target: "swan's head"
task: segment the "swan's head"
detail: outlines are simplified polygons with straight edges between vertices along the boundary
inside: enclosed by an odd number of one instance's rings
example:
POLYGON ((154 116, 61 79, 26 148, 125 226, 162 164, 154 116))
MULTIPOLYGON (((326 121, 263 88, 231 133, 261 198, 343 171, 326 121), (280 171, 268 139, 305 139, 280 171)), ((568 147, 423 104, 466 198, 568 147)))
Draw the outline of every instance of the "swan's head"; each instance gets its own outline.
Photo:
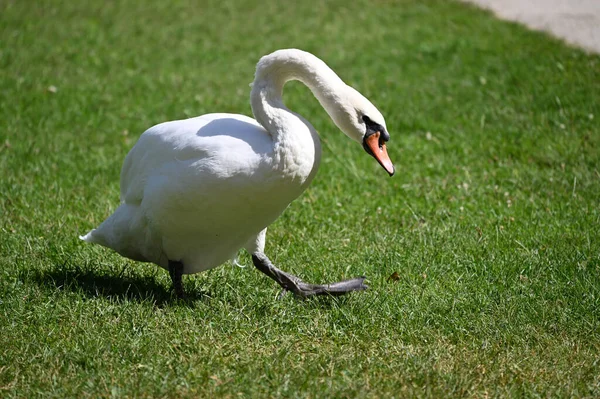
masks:
POLYGON ((388 173, 391 177, 395 172, 395 168, 387 153, 386 144, 389 140, 390 136, 387 130, 384 118, 377 108, 367 99, 352 87, 346 85, 346 89, 338 100, 338 111, 331 115, 336 124, 347 136, 361 144, 367 153, 375 158, 379 163, 388 173))

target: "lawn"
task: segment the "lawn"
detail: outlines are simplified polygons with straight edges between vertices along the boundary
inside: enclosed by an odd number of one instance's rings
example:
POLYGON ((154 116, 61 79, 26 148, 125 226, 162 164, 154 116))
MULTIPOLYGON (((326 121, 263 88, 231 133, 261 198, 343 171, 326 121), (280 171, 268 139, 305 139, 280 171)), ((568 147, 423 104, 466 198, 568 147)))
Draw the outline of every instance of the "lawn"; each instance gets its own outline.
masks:
POLYGON ((463 4, 440 0, 288 2, 238 1, 153 1, 141 2, 9 1, 0 2, 0 397, 407 397, 600 397, 600 58, 463 4), (278 286, 253 268, 246 253, 238 259, 245 269, 230 264, 183 279, 188 300, 175 299, 167 272, 152 265, 129 261, 104 248, 83 243, 77 237, 103 221, 119 203, 119 172, 125 155, 145 129, 157 123, 212 112, 251 113, 248 98, 255 65, 260 56, 283 47, 300 47, 324 59, 342 78, 372 100, 384 114, 392 138, 387 147, 398 173, 391 178, 357 145, 340 133, 307 89, 297 82, 286 85, 286 105, 309 119, 322 135, 323 161, 315 182, 269 229, 266 252, 278 266, 315 283, 367 275, 370 290, 344 297, 299 301, 289 296, 277 301, 278 286))

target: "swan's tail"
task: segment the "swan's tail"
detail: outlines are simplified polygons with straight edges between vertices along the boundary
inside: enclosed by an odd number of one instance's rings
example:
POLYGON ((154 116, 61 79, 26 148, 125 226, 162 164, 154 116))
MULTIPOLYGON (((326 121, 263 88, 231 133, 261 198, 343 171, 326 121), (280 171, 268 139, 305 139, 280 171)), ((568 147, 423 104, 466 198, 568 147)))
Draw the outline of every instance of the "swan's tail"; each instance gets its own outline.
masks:
POLYGON ((86 234, 79 236, 80 239, 86 242, 97 244, 110 248, 118 252, 123 242, 130 241, 129 233, 130 233, 132 215, 136 214, 134 208, 125 204, 123 204, 117 208, 114 213, 101 223, 97 228, 93 229, 86 234))
POLYGON ((79 236, 79 239, 89 243, 93 243, 102 245, 106 246, 105 240, 103 240, 101 236, 94 234, 97 230, 98 229, 94 229, 84 235, 79 236))
POLYGON ((79 238, 81 240, 88 242, 93 242, 92 235, 92 234, 94 230, 91 231, 84 235, 80 235, 79 238))
POLYGON ((86 234, 78 237, 83 241, 100 245, 109 248, 130 259, 147 262, 151 259, 156 258, 156 263, 162 266, 160 262, 161 250, 157 248, 156 242, 149 240, 153 237, 147 234, 145 220, 142 213, 138 211, 137 207, 123 203, 118 209, 95 229, 93 229, 86 234), (150 257, 146 255, 153 255, 158 252, 159 255, 150 257))

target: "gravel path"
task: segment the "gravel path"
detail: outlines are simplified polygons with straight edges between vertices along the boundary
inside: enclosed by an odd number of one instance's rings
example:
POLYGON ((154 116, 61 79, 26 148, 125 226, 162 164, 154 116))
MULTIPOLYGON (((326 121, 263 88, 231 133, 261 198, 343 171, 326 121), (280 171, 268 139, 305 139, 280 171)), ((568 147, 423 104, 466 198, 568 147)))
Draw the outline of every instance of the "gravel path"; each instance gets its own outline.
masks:
POLYGON ((568 43, 581 47, 592 52, 600 53, 600 0, 463 0, 491 10, 500 18, 519 22, 533 29, 546 31, 557 37, 564 39, 568 43))

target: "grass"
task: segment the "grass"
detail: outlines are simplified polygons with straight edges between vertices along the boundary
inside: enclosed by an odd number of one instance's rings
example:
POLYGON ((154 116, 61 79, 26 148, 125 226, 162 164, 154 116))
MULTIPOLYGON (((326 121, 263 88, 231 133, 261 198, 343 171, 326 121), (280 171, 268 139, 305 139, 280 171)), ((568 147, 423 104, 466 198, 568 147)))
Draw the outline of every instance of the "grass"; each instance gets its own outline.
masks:
POLYGON ((162 2, 81 2, 44 0, 36 3, 5 1, 0 6, 0 396, 6 397, 497 397, 598 397, 600 393, 600 59, 466 5, 447 1, 265 2, 250 1, 162 2), (166 271, 126 260, 107 250, 80 242, 76 236, 99 224, 118 205, 120 163, 141 132, 156 123, 217 111, 250 114, 248 92, 258 57, 284 47, 299 47, 317 54, 378 106, 385 116, 392 138, 388 148, 399 172, 391 180, 363 150, 339 133, 307 89, 293 82, 286 87, 286 104, 309 119, 321 133, 324 151, 321 169, 312 186, 269 228, 267 254, 281 267, 316 282, 368 275, 371 290, 337 299, 275 301, 277 286, 252 268, 225 266, 184 279, 189 301, 174 300, 166 271), (397 271, 398 281, 387 278, 397 271))

